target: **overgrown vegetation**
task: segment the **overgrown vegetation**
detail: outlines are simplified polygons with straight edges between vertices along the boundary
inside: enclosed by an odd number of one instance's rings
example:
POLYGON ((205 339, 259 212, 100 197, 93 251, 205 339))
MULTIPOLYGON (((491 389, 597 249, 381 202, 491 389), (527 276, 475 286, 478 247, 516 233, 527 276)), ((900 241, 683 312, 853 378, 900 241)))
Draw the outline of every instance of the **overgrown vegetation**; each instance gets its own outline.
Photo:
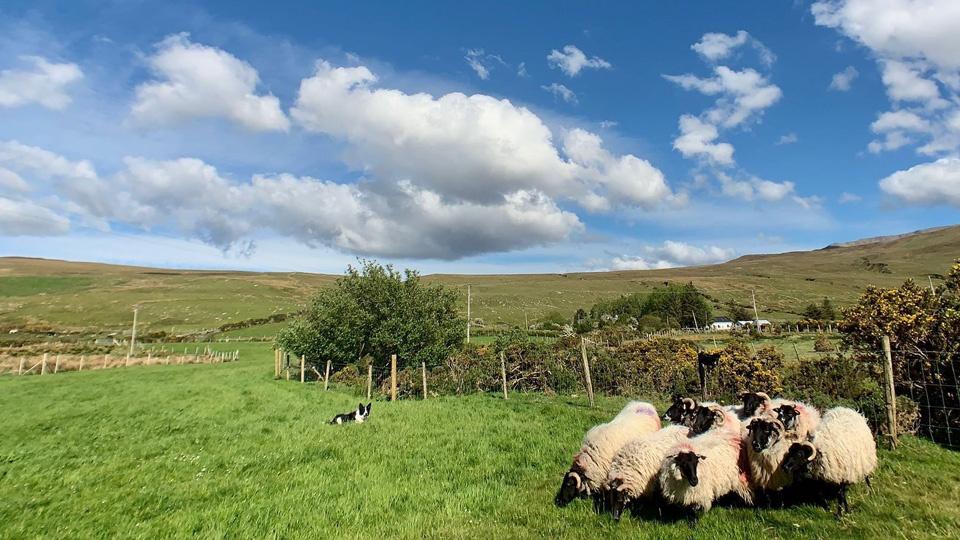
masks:
POLYGON ((708 325, 712 318, 712 308, 705 295, 691 283, 680 284, 672 283, 664 287, 655 289, 647 293, 635 293, 621 296, 614 299, 599 301, 590 308, 589 315, 593 327, 601 327, 609 325, 622 325, 644 331, 649 331, 667 328, 693 328, 708 325))
POLYGON ((303 355, 312 363, 322 367, 328 360, 340 366, 344 361, 369 356, 382 359, 394 354, 398 356, 401 368, 418 367, 423 361, 429 366, 437 366, 461 347, 466 321, 458 315, 456 307, 457 295, 447 287, 425 284, 417 272, 408 269, 401 273, 389 265, 384 266, 372 261, 361 261, 360 268, 350 267, 334 286, 320 291, 304 314, 278 333, 277 342, 281 347, 297 356, 303 355))

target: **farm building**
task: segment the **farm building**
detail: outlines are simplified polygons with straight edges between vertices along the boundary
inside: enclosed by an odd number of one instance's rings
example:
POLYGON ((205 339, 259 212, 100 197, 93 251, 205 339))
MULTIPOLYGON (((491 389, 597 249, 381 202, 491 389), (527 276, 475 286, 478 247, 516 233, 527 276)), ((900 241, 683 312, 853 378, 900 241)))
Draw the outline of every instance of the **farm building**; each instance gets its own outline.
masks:
POLYGON ((733 321, 731 319, 724 317, 718 317, 713 319, 713 322, 709 326, 710 330, 719 331, 729 330, 733 329, 734 325, 733 321))
POLYGON ((762 319, 756 320, 745 320, 739 321, 735 324, 739 328, 745 328, 753 326, 759 326, 759 329, 762 331, 770 327, 772 323, 768 320, 762 319))

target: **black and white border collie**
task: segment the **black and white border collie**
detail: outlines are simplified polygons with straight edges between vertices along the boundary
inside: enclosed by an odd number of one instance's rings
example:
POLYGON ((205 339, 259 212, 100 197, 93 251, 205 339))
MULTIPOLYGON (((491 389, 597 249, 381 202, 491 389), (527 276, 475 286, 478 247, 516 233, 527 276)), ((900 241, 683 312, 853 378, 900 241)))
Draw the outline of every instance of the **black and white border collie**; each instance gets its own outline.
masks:
POLYGON ((330 422, 331 425, 337 425, 350 422, 354 422, 361 423, 369 416, 372 404, 373 403, 368 403, 365 407, 362 403, 358 405, 357 410, 346 413, 336 415, 330 422))

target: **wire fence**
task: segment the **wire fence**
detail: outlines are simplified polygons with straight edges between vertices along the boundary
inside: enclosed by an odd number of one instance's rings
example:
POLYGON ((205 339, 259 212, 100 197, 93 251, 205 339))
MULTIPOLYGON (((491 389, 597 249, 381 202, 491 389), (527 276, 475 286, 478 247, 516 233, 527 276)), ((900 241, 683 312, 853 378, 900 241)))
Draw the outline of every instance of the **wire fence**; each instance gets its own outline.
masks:
POLYGON ((897 396, 909 398, 909 403, 897 398, 895 405, 898 409, 909 408, 903 412, 908 414, 910 407, 916 407, 916 430, 922 435, 949 448, 960 449, 960 384, 957 376, 960 371, 960 351, 952 351, 912 349, 893 350, 891 356, 897 396))
POLYGON ((240 357, 239 350, 227 352, 198 348, 194 351, 184 351, 183 355, 172 351, 138 351, 137 355, 130 356, 111 354, 94 355, 56 354, 45 353, 37 356, 0 356, 0 373, 17 376, 34 375, 49 375, 70 372, 76 372, 138 366, 198 364, 203 363, 219 363, 237 361, 240 357))

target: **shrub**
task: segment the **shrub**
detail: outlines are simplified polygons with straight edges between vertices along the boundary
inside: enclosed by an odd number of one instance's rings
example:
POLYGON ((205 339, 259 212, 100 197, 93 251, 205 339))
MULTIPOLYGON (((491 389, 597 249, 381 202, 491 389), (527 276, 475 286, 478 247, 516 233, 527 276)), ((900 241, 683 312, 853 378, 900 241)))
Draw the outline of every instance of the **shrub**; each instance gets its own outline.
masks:
POLYGON ((348 386, 365 386, 365 376, 360 375, 360 371, 356 365, 349 364, 332 375, 332 381, 336 383, 348 386))
POLYGON ((770 346, 757 348, 755 353, 751 353, 746 344, 741 341, 735 341, 725 347, 713 372, 714 385, 710 389, 715 393, 733 400, 738 393, 744 391, 764 391, 772 395, 780 393, 782 389, 782 381, 780 373, 784 365, 783 355, 777 348, 770 346))
POLYGON ((814 345, 814 351, 819 352, 830 352, 835 350, 833 345, 825 333, 819 333, 816 338, 814 345))

